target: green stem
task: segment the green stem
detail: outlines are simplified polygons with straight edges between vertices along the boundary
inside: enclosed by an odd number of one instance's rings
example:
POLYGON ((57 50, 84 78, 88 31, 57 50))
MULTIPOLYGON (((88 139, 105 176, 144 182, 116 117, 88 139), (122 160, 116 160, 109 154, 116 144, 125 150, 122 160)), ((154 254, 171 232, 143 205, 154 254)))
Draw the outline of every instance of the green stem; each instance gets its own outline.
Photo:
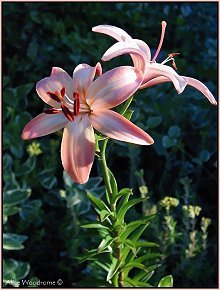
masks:
POLYGON ((108 144, 108 139, 106 139, 103 141, 103 145, 101 151, 101 157, 100 162, 101 160, 101 166, 103 174, 104 181, 106 186, 107 194, 107 200, 110 205, 111 205, 112 194, 112 190, 110 182, 110 178, 108 173, 108 169, 106 161, 106 155, 105 157, 107 142, 108 144))
MULTIPOLYGON (((105 153, 106 155, 106 149, 108 141, 108 139, 105 139, 103 142, 101 150, 100 158, 102 171, 104 180, 106 186, 107 196, 107 200, 113 213, 114 213, 113 217, 114 215, 113 225, 116 220, 115 219, 116 209, 116 205, 112 203, 112 199, 113 195, 112 189, 110 181, 106 159, 105 153)), ((122 273, 119 271, 118 270, 112 278, 112 282, 114 287, 123 287, 123 280, 122 273)), ((120 259, 121 261, 121 251, 120 246, 117 242, 113 243, 115 244, 115 253, 119 261, 120 259)), ((119 233, 116 233, 116 237, 118 234, 119 233)))

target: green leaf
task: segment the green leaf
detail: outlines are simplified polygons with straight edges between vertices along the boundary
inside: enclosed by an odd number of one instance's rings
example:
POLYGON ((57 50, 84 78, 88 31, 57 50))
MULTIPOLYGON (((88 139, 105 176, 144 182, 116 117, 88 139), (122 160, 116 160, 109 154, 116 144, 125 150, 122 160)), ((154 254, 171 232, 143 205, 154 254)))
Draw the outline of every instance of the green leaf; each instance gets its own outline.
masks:
POLYGON ((17 261, 13 259, 4 259, 3 262, 3 279, 4 283, 6 283, 11 280, 16 281, 16 282, 26 277, 28 274, 30 270, 30 266, 29 263, 25 263, 20 261, 17 261))
POLYGON ((138 199, 134 199, 129 201, 121 206, 117 214, 117 220, 120 222, 122 222, 127 211, 133 206, 145 200, 145 198, 136 198, 138 199))
POLYGON ((138 247, 159 247, 161 246, 153 242, 143 242, 139 241, 141 242, 134 242, 135 246, 138 247))
POLYGON ((92 229, 90 228, 97 229, 105 229, 109 230, 110 229, 106 226, 105 226, 100 222, 90 222, 92 223, 88 223, 80 226, 83 228, 88 228, 92 229))
POLYGON ((117 259, 113 257, 112 259, 112 263, 109 270, 107 277, 107 281, 108 281, 114 276, 118 269, 120 265, 120 261, 117 259))
POLYGON ((87 192, 87 195, 88 197, 92 202, 93 207, 95 208, 98 213, 99 213, 104 210, 108 211, 110 214, 111 212, 107 206, 106 206, 104 202, 93 195, 91 193, 87 192))
POLYGON ((15 206, 10 206, 8 207, 4 206, 3 209, 3 215, 8 216, 14 215, 15 214, 19 212, 20 210, 20 208, 15 206))
POLYGON ((102 210, 100 213, 100 218, 101 222, 103 222, 111 215, 113 214, 111 213, 110 212, 106 210, 102 210))
POLYGON ((55 176, 54 175, 54 169, 47 169, 43 170, 43 171, 39 173, 38 177, 40 181, 40 183, 43 187, 47 189, 51 189, 57 185, 57 180, 55 176))
POLYGON ((211 155, 209 151, 207 150, 203 150, 200 154, 199 159, 201 163, 207 162, 210 158, 211 155))
POLYGON ((162 120, 162 117, 160 116, 156 116, 158 117, 149 117, 147 120, 147 124, 148 128, 154 128, 161 124, 162 120))
POLYGON ((4 233, 3 236, 3 249, 8 250, 20 250, 24 248, 25 247, 21 244, 29 237, 22 235, 12 234, 8 233, 4 233))
POLYGON ((40 200, 32 200, 27 203, 25 203, 22 207, 22 209, 19 214, 22 220, 26 220, 28 222, 32 222, 34 218, 39 218, 40 214, 39 215, 39 211, 42 205, 42 201, 40 200))
POLYGON ((172 139, 166 135, 164 137, 163 135, 162 142, 164 148, 170 148, 176 144, 176 139, 172 139))
POLYGON ((14 190, 9 190, 4 192, 3 195, 4 206, 7 207, 22 203, 23 202, 28 199, 31 194, 31 189, 16 189, 14 190))
POLYGON ((173 287, 173 279, 172 275, 168 275, 168 276, 163 277, 160 281, 158 285, 158 287, 173 287))
POLYGON ((141 263, 147 260, 150 260, 155 259, 161 257, 161 254, 159 253, 148 253, 135 259, 136 262, 141 263))
POLYGON ((138 228, 141 224, 146 224, 146 221, 141 222, 139 219, 138 221, 132 222, 125 226, 125 227, 122 231, 119 236, 119 239, 122 240, 126 239, 130 234, 134 232, 134 230, 138 228))
MULTIPOLYGON (((98 254, 96 249, 94 249, 89 251, 88 251, 80 257, 77 257, 77 260, 78 258, 80 264, 87 260, 93 260, 95 256, 99 255, 98 254)), ((109 250, 104 250, 100 253, 109 253, 109 250)))
POLYGON ((128 188, 124 188, 120 190, 118 194, 117 194, 113 197, 112 202, 113 204, 117 202, 119 198, 126 195, 127 198, 125 199, 129 198, 129 196, 133 194, 132 189, 128 188))
POLYGON ((11 156, 8 154, 4 154, 3 157, 3 170, 8 170, 8 169, 10 170, 11 169, 13 164, 13 160, 11 156))
POLYGON ((16 107, 18 103, 18 99, 16 98, 16 94, 15 89, 9 88, 8 88, 4 90, 3 93, 3 102, 6 104, 11 106, 12 107, 16 108, 16 107))
POLYGON ((176 138, 178 138, 180 136, 181 130, 178 126, 171 126, 168 131, 168 135, 171 139, 176 138))
POLYGON ((134 262, 130 262, 123 267, 123 269, 128 268, 132 268, 130 269, 134 268, 138 268, 144 270, 146 269, 145 265, 144 265, 141 263, 140 263, 133 261, 134 262))
POLYGON ((15 171, 16 176, 21 176, 29 174, 35 167, 36 163, 36 158, 37 157, 33 156, 27 159, 25 163, 20 166, 19 167, 16 171, 16 173, 15 171))
POLYGON ((110 235, 106 235, 106 236, 101 242, 98 247, 97 252, 97 253, 101 253, 104 249, 111 245, 112 243, 116 238, 112 238, 110 235))
POLYGON ((136 275, 133 279, 133 281, 139 282, 140 280, 146 283, 153 275, 154 273, 154 271, 152 271, 148 273, 144 272, 141 272, 136 275))
POLYGON ((17 144, 15 147, 15 145, 11 145, 10 148, 10 150, 15 156, 16 157, 20 159, 23 155, 23 146, 21 144, 17 144))
POLYGON ((110 183, 111 185, 113 195, 117 195, 118 193, 118 189, 116 180, 113 174, 109 168, 108 169, 108 174, 110 179, 110 183))

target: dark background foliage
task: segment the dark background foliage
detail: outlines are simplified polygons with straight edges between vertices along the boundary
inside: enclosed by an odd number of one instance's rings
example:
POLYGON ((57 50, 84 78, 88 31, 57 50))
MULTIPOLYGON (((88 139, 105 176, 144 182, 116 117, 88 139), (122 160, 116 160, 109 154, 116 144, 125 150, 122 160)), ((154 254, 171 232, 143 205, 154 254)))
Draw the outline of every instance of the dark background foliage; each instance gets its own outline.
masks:
MULTIPOLYGON (((94 238, 79 228, 84 219, 93 215, 84 190, 102 191, 102 182, 98 187, 94 185, 97 180, 86 186, 69 185, 70 181, 63 173, 60 157, 60 148, 61 132, 35 140, 40 145, 41 154, 30 154, 29 147, 34 141, 22 141, 20 137, 24 126, 30 119, 42 111, 45 106, 36 94, 35 85, 39 80, 49 75, 53 66, 60 66, 70 74, 79 63, 96 64, 109 46, 115 42, 112 38, 91 32, 93 26, 101 24, 111 24, 126 30, 132 37, 144 40, 150 47, 153 55, 160 39, 161 21, 165 20, 168 24, 162 50, 157 61, 163 61, 170 52, 181 52, 176 59, 179 74, 194 77, 207 85, 213 94, 217 98, 217 3, 194 2, 190 3, 178 2, 132 3, 78 3, 58 2, 16 3, 2 2, 3 18, 3 167, 4 191, 12 198, 11 191, 21 194, 20 200, 8 202, 5 217, 4 232, 26 236, 25 248, 4 251, 4 258, 31 264, 25 268, 29 279, 53 280, 62 279, 66 287, 73 287, 90 274, 86 264, 78 265, 76 258, 84 249, 97 242, 94 238)), ((211 218, 212 222, 209 232, 209 246, 205 257, 206 266, 203 259, 187 261, 194 265, 194 269, 180 268, 173 261, 178 253, 171 253, 164 269, 174 275, 174 287, 215 287, 217 283, 217 123, 217 110, 197 91, 189 87, 180 96, 170 84, 162 84, 139 92, 131 106, 135 110, 132 121, 150 133, 155 140, 155 144, 146 148, 112 141, 108 151, 110 167, 117 178, 120 187, 127 186, 134 188, 135 194, 139 194, 140 178, 136 175, 142 168, 144 173, 144 183, 148 187, 152 204, 157 204, 159 200, 168 195, 174 196, 183 202, 184 188, 183 180, 187 177, 190 181, 188 204, 196 204, 202 207, 203 216, 211 218), (174 268, 181 269, 181 273, 174 270, 174 268)), ((123 56, 103 64, 104 71, 118 65, 131 64, 129 57, 123 56)), ((95 178, 101 172, 95 161, 91 176, 95 178)), ((181 224, 182 214, 179 210, 176 219, 181 224)), ((19 273, 12 277, 24 277, 25 273, 19 273)), ((135 214, 141 214, 141 209, 137 208, 135 214)), ((13 272, 7 263, 9 273, 13 272)))

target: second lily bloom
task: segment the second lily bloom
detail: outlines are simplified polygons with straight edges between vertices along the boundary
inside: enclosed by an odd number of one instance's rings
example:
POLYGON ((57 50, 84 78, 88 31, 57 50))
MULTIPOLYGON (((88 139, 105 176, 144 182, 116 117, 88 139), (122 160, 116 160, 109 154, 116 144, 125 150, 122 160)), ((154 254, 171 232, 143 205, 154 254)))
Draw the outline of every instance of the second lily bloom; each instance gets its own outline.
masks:
POLYGON ((104 54, 102 58, 103 61, 107 61, 117 56, 124 54, 130 54, 133 61, 135 67, 141 70, 144 76, 140 89, 146 88, 151 86, 165 82, 173 82, 174 85, 178 93, 182 93, 187 84, 194 87, 206 96, 210 103, 214 105, 218 105, 214 97, 207 87, 202 83, 194 78, 183 76, 178 75, 172 67, 166 65, 164 64, 172 60, 172 66, 176 69, 174 57, 177 53, 173 53, 169 54, 167 58, 161 63, 156 63, 157 56, 158 56, 161 49, 165 33, 166 25, 167 25, 165 21, 162 21, 162 31, 160 41, 157 49, 155 54, 153 58, 151 58, 151 52, 149 46, 143 41, 139 39, 134 39, 128 34, 123 30, 117 27, 109 25, 101 25, 97 26, 92 29, 95 32, 103 33, 115 38, 118 42, 111 46, 104 54))

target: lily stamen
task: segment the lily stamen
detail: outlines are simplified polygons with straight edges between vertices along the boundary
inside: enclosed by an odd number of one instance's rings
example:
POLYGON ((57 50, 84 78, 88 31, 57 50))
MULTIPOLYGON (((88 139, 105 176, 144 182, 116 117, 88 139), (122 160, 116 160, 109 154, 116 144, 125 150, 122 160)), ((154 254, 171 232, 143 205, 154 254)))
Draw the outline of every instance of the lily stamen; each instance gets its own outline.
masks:
POLYGON ((169 56, 161 63, 162 65, 168 62, 168 61, 172 61, 172 65, 175 70, 177 70, 177 67, 175 61, 174 56, 181 54, 179 53, 173 52, 175 53, 171 53, 167 55, 169 56))

